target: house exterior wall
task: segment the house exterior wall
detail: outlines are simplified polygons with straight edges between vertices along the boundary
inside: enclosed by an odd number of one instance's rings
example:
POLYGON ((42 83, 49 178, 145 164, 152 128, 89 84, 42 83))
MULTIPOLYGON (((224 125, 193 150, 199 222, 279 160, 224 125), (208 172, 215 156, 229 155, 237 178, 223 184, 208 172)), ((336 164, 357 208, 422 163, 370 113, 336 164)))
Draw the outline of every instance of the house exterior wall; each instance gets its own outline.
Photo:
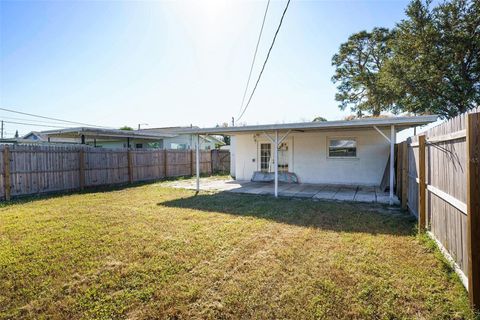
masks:
POLYGON ((230 177, 231 175, 234 179, 236 176, 236 158, 235 154, 236 150, 236 138, 235 136, 231 136, 230 139, 230 144, 229 148, 230 152, 230 177))
MULTIPOLYGON (((288 147, 287 155, 289 172, 294 172, 302 183, 351 184, 370 185, 380 185, 389 156, 389 142, 373 129, 368 129, 349 131, 338 130, 334 131, 300 132, 291 133, 286 140, 288 147), (354 138, 357 142, 357 156, 353 158, 328 158, 328 138, 354 138)), ((260 171, 260 144, 270 142, 264 134, 243 134, 235 136, 235 142, 232 146, 235 165, 235 176, 237 180, 250 180, 255 171, 260 171)), ((383 132, 389 137, 389 129, 383 132)), ((280 133, 278 137, 282 137, 285 133, 280 133)))
MULTIPOLYGON (((165 149, 179 149, 179 146, 185 146, 185 149, 191 149, 195 148, 196 141, 194 141, 195 137, 189 134, 182 134, 175 137, 169 138, 164 138, 164 145, 165 149)), ((215 143, 200 137, 201 145, 201 149, 206 150, 215 149, 215 143)))

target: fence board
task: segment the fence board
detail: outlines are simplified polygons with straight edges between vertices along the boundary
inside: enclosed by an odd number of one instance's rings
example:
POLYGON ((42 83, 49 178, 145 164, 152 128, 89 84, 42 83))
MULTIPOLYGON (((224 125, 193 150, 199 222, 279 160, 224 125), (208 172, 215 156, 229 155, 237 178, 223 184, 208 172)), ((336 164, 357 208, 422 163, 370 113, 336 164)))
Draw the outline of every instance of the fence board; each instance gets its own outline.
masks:
POLYGON ((228 150, 212 150, 211 154, 212 160, 212 167, 214 172, 212 173, 226 173, 230 172, 230 151, 228 150))
MULTIPOLYGON (((10 186, 12 197, 62 191, 77 190, 83 187, 124 184, 129 182, 129 164, 128 149, 117 149, 95 148, 77 145, 71 146, 4 145, 0 145, 0 187, 0 199, 5 200, 6 194, 5 186, 10 186), (5 155, 8 151, 9 162, 5 163, 5 155), (8 183, 5 178, 7 174, 9 176, 8 183)), ((196 172, 195 162, 191 150, 166 150, 154 149, 140 150, 131 150, 131 182, 158 180, 168 177, 189 176, 192 172, 196 172)), ((217 155, 217 150, 201 150, 200 155, 200 169, 202 174, 210 174, 214 172, 227 172, 224 167, 227 162, 229 167, 229 151, 219 153, 223 158, 219 161, 212 161, 212 154, 217 155)))
MULTIPOLYGON (((467 168, 468 154, 468 147, 466 141, 467 118, 469 114, 464 114, 447 121, 423 133, 426 137, 425 155, 426 189, 426 227, 435 238, 453 259, 462 274, 462 279, 468 278, 469 255, 467 249, 468 231, 467 224, 468 216, 465 209, 467 205, 467 182, 468 172, 467 168)), ((408 149, 407 154, 408 174, 407 206, 412 213, 418 216, 419 208, 419 174, 419 150, 418 135, 407 139, 408 149)), ((468 113, 480 113, 479 107, 468 113)))

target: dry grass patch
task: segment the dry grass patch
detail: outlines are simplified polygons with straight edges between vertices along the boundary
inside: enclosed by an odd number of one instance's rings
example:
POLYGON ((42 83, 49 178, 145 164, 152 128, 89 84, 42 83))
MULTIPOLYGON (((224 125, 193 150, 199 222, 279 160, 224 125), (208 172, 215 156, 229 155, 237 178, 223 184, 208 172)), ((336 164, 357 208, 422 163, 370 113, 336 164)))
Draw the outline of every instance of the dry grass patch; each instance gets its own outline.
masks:
POLYGON ((408 318, 431 319, 472 319, 465 291, 453 272, 439 257, 429 241, 415 237, 413 219, 407 215, 387 212, 384 207, 345 203, 323 202, 221 193, 195 195, 191 191, 167 188, 161 183, 114 191, 79 194, 40 199, 9 205, 0 209, 0 318, 105 319, 187 319, 194 318, 313 319, 408 318))

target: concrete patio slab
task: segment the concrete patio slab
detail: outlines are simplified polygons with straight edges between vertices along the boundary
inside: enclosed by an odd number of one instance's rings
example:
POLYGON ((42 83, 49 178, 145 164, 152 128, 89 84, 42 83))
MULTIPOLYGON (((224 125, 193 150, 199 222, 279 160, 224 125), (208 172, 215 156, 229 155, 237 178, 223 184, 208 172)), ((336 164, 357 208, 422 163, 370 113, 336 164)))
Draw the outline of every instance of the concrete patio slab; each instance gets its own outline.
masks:
POLYGON ((331 186, 325 185, 327 186, 322 186, 324 187, 318 190, 320 191, 316 193, 313 197, 313 198, 318 199, 333 199, 336 193, 339 191, 340 187, 338 186, 331 186))
MULTIPOLYGON (((346 185, 308 184, 284 183, 279 183, 278 193, 282 197, 309 198, 324 200, 349 201, 377 203, 389 204, 390 200, 388 192, 381 192, 378 187, 368 186, 346 185)), ((201 190, 212 191, 219 191, 250 194, 257 195, 274 195, 274 184, 272 183, 230 180, 226 180, 211 178, 201 178, 200 183, 201 190)), ((195 179, 184 180, 169 182, 168 184, 176 188, 196 189, 195 179)), ((394 204, 398 205, 399 201, 397 197, 394 197, 394 204)))
POLYGON ((333 198, 334 200, 349 201, 353 201, 355 197, 357 189, 358 188, 345 187, 341 187, 338 191, 334 196, 333 198))

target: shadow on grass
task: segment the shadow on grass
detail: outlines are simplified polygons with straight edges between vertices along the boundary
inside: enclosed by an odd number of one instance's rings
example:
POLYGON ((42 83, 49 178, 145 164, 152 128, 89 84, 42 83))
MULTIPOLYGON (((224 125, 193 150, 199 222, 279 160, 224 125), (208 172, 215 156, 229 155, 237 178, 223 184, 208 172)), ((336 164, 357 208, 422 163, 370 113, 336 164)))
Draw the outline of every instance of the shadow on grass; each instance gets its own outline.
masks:
POLYGON ((400 211, 391 212, 386 205, 363 203, 326 201, 316 201, 309 199, 275 198, 268 196, 258 195, 237 194, 226 192, 194 195, 186 198, 180 198, 157 203, 158 206, 192 209, 213 213, 223 213, 235 216, 259 218, 297 226, 317 228, 339 232, 400 235, 398 236, 415 235, 415 218, 400 211))

